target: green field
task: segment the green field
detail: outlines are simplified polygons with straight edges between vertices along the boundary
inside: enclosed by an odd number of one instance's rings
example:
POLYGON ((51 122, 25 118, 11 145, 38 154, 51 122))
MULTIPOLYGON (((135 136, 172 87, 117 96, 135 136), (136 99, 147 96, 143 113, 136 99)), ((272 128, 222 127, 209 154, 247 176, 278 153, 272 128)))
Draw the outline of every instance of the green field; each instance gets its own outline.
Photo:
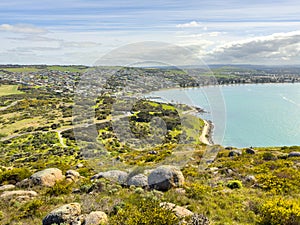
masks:
POLYGON ((20 72, 18 73, 25 72, 38 72, 40 69, 33 67, 19 67, 15 68, 4 68, 2 69, 10 72, 20 72))
POLYGON ((85 67, 79 66, 48 66, 47 69, 56 71, 69 72, 74 72, 72 73, 79 72, 83 72, 87 69, 85 67))
POLYGON ((3 96, 17 94, 21 94, 24 92, 18 91, 18 85, 0 85, 0 96, 3 96))

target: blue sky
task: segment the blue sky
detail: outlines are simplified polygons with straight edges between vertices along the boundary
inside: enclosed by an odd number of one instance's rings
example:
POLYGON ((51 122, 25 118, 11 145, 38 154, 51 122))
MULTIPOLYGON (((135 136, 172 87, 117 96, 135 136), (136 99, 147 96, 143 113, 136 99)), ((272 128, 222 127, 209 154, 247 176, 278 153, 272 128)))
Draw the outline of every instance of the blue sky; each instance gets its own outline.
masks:
POLYGON ((0 63, 17 63, 32 64, 36 63, 59 64, 86 64, 91 65, 106 53, 118 47, 131 43, 146 41, 162 41, 182 46, 191 50, 209 64, 214 63, 291 64, 299 64, 300 44, 300 3, 296 1, 253 1, 249 2, 232 0, 226 1, 200 1, 194 0, 186 2, 182 1, 172 1, 114 0, 110 1, 92 0, 46 0, 42 1, 32 0, 1 0, 0 5, 0 63))

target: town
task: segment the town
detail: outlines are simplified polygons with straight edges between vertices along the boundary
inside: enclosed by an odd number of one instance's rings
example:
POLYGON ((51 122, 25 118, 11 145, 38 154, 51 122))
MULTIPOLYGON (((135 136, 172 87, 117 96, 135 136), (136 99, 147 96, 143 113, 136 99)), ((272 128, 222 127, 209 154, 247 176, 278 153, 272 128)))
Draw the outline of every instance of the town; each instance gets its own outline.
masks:
POLYGON ((152 68, 120 67, 98 67, 76 66, 68 66, 22 65, 0 65, 0 84, 10 83, 33 87, 38 87, 58 94, 65 95, 74 94, 76 87, 81 85, 80 81, 92 81, 94 87, 101 88, 102 92, 112 91, 116 94, 124 95, 130 93, 145 93, 166 88, 189 87, 195 87, 211 85, 228 85, 239 84, 262 83, 295 83, 300 82, 300 68, 262 67, 251 66, 251 68, 239 66, 239 67, 219 65, 221 66, 215 66, 211 69, 183 68, 152 68))

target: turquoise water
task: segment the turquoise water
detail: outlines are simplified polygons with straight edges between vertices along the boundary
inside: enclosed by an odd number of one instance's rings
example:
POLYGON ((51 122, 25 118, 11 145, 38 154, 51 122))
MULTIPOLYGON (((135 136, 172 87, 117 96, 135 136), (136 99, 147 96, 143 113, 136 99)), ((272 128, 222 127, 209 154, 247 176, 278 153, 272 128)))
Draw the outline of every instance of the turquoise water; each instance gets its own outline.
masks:
POLYGON ((205 109, 208 113, 200 115, 201 117, 212 120, 214 124, 214 131, 213 138, 215 143, 227 146, 245 147, 252 146, 285 146, 300 145, 300 83, 295 84, 252 84, 244 85, 222 86, 208 87, 188 89, 177 89, 165 90, 151 93, 150 95, 159 96, 168 101, 185 103, 195 105, 205 109))

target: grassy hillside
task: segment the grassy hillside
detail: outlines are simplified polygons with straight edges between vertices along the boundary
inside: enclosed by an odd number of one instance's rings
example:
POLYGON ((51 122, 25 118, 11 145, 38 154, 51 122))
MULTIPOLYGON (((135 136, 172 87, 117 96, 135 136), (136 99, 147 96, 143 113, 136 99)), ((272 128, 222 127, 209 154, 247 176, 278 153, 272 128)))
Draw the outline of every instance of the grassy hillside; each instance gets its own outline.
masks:
MULTIPOLYGON (((87 110, 93 110, 94 116, 88 124, 85 118, 78 116, 73 121, 74 103, 72 95, 63 95, 40 88, 22 87, 18 90, 16 85, 1 85, 0 90, 0 225, 41 224, 42 219, 52 210, 64 204, 75 202, 81 203, 82 215, 95 211, 102 211, 106 213, 110 225, 148 225, 159 224, 163 225, 184 224, 188 225, 205 224, 199 222, 201 217, 206 218, 214 225, 248 224, 269 225, 300 225, 300 157, 290 157, 290 152, 300 152, 300 147, 272 147, 248 149, 225 148, 217 145, 209 146, 202 144, 199 138, 204 126, 204 121, 193 114, 194 110, 190 106, 159 103, 143 99, 136 102, 130 112, 125 114, 116 109, 116 105, 125 105, 126 101, 117 102, 116 96, 105 94, 97 97, 87 110), (174 165, 179 168, 185 179, 184 183, 167 191, 159 191, 149 187, 139 187, 122 184, 114 180, 106 178, 91 179, 99 172, 117 169, 128 173, 129 178, 137 174, 148 174, 159 165, 174 165), (64 174, 70 169, 76 170, 82 176, 73 182, 60 181, 50 188, 36 185, 28 186, 17 185, 13 190, 37 191, 37 197, 15 196, 7 198, 1 187, 8 184, 15 185, 39 171, 47 168, 59 168, 64 174), (159 205, 163 202, 173 203, 193 212, 197 217, 188 217, 183 220, 179 219, 171 210, 167 210, 159 205), (162 123, 153 131, 153 122, 162 123), (111 113, 113 105, 118 113, 116 116, 111 113), (116 130, 116 125, 123 125, 122 129, 116 130), (158 141, 154 143, 146 141, 154 139, 158 141), (215 158, 208 158, 210 152, 215 158), (82 119, 83 124, 75 124, 82 119), (146 140, 141 143, 136 140, 146 140)), ((57 70, 65 68, 50 67, 57 70)), ((78 105, 84 108, 86 103, 78 105)))

